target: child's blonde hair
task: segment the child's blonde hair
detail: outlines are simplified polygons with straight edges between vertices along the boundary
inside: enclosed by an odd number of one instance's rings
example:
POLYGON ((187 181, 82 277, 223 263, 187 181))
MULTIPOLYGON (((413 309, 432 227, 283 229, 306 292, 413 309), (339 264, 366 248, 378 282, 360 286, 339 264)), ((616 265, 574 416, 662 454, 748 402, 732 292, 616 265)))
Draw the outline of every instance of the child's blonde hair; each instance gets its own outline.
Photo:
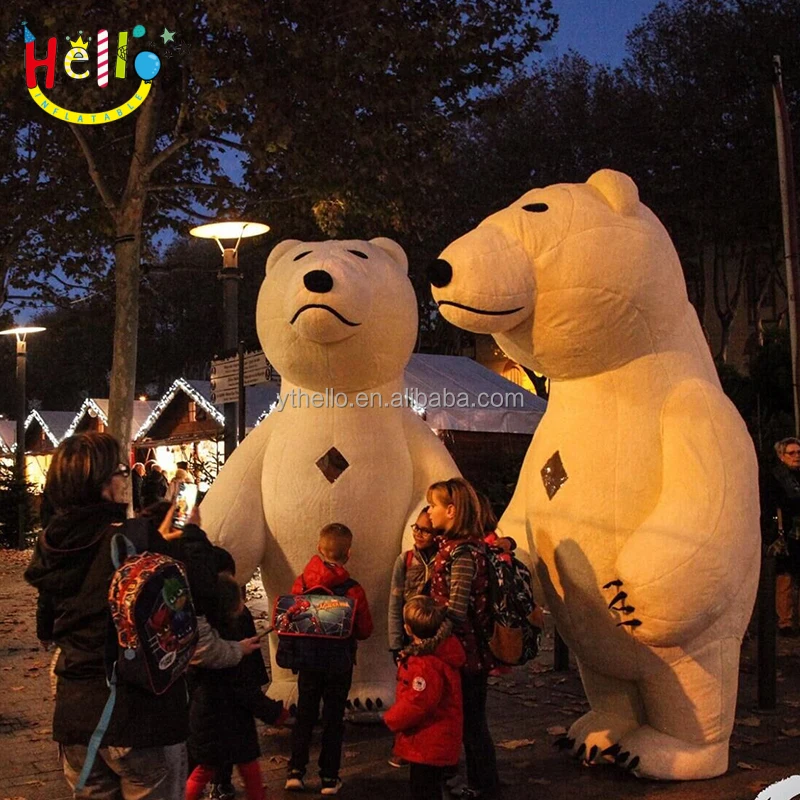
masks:
POLYGON ((318 548, 325 560, 338 563, 344 563, 347 559, 350 550, 352 545, 353 534, 349 528, 343 524, 337 523, 332 523, 323 527, 320 532, 319 539, 318 548))
POLYGON ((424 595, 416 595, 407 602, 403 609, 403 619, 408 626, 412 634, 420 639, 429 639, 435 635, 445 620, 447 611, 446 607, 438 603, 434 598, 424 595))
POLYGON ((453 478, 448 480, 434 483, 428 488, 427 495, 428 504, 432 502, 431 498, 435 494, 448 505, 454 505, 455 511, 452 528, 446 532, 446 537, 458 539, 483 538, 483 528, 480 502, 474 489, 471 484, 462 478, 453 478))

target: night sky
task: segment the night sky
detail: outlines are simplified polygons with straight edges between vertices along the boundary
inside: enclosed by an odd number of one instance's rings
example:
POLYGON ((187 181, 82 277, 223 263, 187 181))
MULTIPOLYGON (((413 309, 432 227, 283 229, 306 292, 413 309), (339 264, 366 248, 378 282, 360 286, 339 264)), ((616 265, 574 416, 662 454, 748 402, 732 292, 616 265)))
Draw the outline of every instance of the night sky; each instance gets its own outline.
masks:
POLYGON ((553 0, 554 10, 560 17, 559 29, 552 41, 544 44, 542 56, 546 59, 562 55, 572 48, 591 61, 605 63, 615 66, 620 65, 624 56, 626 34, 648 13, 656 6, 658 0, 553 0))

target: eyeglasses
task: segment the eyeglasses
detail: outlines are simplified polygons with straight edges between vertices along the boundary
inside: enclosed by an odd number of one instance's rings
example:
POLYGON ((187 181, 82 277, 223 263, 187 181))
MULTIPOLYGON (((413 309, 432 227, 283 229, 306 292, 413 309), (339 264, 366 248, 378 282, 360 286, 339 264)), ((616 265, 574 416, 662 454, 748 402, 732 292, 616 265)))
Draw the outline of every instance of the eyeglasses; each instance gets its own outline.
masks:
POLYGON ((426 528, 420 526, 415 523, 410 526, 413 532, 415 533, 431 535, 435 535, 436 531, 434 529, 426 528))
POLYGON ((788 451, 785 451, 785 455, 790 456, 800 456, 800 450, 790 451, 786 450, 788 451))
POLYGON ((120 464, 117 470, 112 473, 112 476, 118 475, 124 478, 130 477, 131 469, 129 466, 120 464))

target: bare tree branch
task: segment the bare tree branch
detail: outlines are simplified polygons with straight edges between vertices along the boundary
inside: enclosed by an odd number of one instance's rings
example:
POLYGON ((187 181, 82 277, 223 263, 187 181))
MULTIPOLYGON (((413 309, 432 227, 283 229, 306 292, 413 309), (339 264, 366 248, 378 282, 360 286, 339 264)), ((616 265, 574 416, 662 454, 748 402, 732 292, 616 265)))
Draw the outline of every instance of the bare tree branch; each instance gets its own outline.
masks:
POLYGON ((179 189, 199 190, 214 191, 212 192, 237 194, 243 196, 250 196, 250 192, 241 188, 223 185, 209 184, 194 182, 174 182, 176 183, 165 185, 164 184, 148 186, 148 192, 153 193, 160 193, 172 191, 179 189))
POLYGON ((112 217, 116 217, 117 206, 98 168, 88 143, 78 125, 69 123, 70 127, 78 142, 82 150, 88 165, 89 173, 106 207, 112 215, 112 217))
POLYGON ((187 135, 182 135, 163 150, 156 154, 149 163, 145 169, 145 173, 147 178, 160 166, 191 141, 191 137, 187 135))
POLYGON ((182 75, 181 92, 181 104, 175 126, 173 130, 173 139, 177 139, 180 135, 188 112, 189 86, 188 72, 186 66, 182 64, 181 71, 182 75))
POLYGON ((202 140, 229 147, 248 153, 250 152, 249 148, 237 142, 228 140, 221 137, 211 136, 201 136, 202 140))

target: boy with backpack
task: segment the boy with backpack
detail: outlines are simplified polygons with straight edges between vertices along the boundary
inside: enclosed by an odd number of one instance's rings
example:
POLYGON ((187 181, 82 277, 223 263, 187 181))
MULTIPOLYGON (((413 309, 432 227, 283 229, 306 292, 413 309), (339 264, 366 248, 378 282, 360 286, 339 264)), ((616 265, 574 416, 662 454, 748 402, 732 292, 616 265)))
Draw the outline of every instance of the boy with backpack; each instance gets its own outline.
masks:
MULTIPOLYGON (((353 535, 344 524, 334 523, 324 526, 320 532, 317 555, 313 556, 292 586, 291 594, 307 596, 315 594, 335 595, 352 601, 352 635, 337 642, 315 634, 305 637, 281 637, 276 659, 279 665, 294 669, 298 675, 298 699, 296 721, 292 731, 292 751, 285 788, 290 791, 302 791, 313 727, 318 718, 320 702, 323 701, 323 735, 319 765, 322 795, 337 795, 342 785, 339 774, 344 733, 344 714, 351 683, 357 640, 365 640, 372 634, 373 625, 366 596, 360 584, 351 578, 344 566, 349 559, 353 535)), ((295 619, 309 612, 307 601, 294 603, 291 609, 295 619)))

